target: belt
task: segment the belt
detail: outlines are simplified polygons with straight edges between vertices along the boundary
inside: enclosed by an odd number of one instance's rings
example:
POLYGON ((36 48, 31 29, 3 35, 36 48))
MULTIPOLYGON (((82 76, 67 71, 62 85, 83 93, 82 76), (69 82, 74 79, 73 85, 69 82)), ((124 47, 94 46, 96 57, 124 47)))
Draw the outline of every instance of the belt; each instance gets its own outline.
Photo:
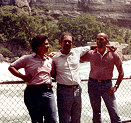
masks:
POLYGON ((90 77, 89 76, 89 80, 98 82, 99 83, 107 83, 111 82, 111 79, 103 80, 94 79, 90 77))
POLYGON ((78 88, 79 85, 66 85, 57 83, 57 85, 65 88, 72 88, 73 89, 78 88))
POLYGON ((39 85, 27 85, 28 88, 41 89, 51 89, 53 86, 50 84, 41 84, 39 85))

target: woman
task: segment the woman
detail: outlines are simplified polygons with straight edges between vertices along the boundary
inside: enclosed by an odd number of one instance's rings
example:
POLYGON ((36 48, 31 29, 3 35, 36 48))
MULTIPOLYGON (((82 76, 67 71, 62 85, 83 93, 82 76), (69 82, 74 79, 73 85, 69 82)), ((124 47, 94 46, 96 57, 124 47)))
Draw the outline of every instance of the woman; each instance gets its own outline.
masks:
POLYGON ((48 57, 48 56, 44 54, 47 53, 49 48, 48 37, 47 37, 43 35, 38 35, 32 39, 31 44, 32 49, 34 53, 29 55, 25 55, 20 58, 10 65, 8 69, 14 75, 22 79, 26 82, 27 86, 24 92, 24 101, 27 108, 29 112, 32 122, 33 123, 43 123, 43 115, 44 117, 44 123, 56 123, 57 121, 56 111, 56 107, 54 95, 52 89, 52 84, 51 86, 52 81, 50 75, 50 74, 52 67, 52 59, 48 57), (25 75, 24 75, 18 71, 20 68, 24 68, 25 70, 25 75))

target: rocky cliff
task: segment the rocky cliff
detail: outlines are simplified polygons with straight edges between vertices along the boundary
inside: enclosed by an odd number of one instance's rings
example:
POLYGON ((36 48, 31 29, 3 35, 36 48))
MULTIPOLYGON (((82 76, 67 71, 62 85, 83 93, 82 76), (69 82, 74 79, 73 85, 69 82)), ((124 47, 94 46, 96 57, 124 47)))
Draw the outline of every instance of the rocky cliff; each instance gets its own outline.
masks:
POLYGON ((96 17, 99 20, 103 22, 107 22, 105 21, 109 20, 113 23, 122 27, 129 27, 130 29, 131 25, 131 0, 125 1, 127 0, 123 1, 125 0, 120 0, 119 2, 116 0, 116 1, 114 0, 114 2, 103 2, 102 4, 102 2, 99 4, 90 4, 89 9, 89 13, 96 17))
POLYGON ((78 3, 83 3, 85 4, 87 8, 86 12, 89 13, 94 16, 99 20, 103 22, 105 22, 108 20, 109 20, 113 23, 123 27, 130 27, 131 23, 131 0, 0 0, 0 5, 16 5, 21 8, 26 7, 24 6, 28 7, 29 11, 30 14, 31 12, 31 8, 30 8, 32 5, 37 6, 45 6, 45 5, 49 7, 49 8, 54 10, 54 15, 58 16, 65 15, 65 14, 71 16, 75 16, 79 14, 83 13, 79 7, 78 9, 78 3))
MULTIPOLYGON (((122 27, 130 27, 131 23, 131 0, 42 0, 40 2, 45 4, 50 6, 51 9, 55 10, 54 13, 55 11, 58 16, 58 14, 63 15, 61 14, 66 13, 70 16, 73 16, 73 12, 74 14, 75 15, 83 13, 82 8, 78 8, 79 3, 84 3, 86 11, 85 9, 85 11, 90 14, 94 16, 99 20, 103 22, 107 22, 105 21, 109 20, 114 24, 118 25, 122 27), (48 2, 50 1, 50 3, 48 2)), ((37 5, 39 2, 36 2, 37 5)))

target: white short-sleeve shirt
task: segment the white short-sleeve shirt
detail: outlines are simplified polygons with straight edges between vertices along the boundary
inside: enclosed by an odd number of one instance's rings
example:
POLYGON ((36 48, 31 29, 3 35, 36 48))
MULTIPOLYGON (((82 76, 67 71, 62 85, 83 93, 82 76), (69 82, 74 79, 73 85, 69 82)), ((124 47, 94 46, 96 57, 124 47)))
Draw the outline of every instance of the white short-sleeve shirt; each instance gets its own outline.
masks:
POLYGON ((56 69, 56 74, 57 72, 56 79, 57 83, 67 85, 77 85, 79 84, 81 80, 80 78, 79 67, 80 57, 86 53, 88 50, 89 52, 90 47, 88 46, 84 47, 72 48, 70 52, 68 52, 70 53, 66 55, 61 53, 62 52, 58 52, 53 58, 54 63, 55 61, 56 69))

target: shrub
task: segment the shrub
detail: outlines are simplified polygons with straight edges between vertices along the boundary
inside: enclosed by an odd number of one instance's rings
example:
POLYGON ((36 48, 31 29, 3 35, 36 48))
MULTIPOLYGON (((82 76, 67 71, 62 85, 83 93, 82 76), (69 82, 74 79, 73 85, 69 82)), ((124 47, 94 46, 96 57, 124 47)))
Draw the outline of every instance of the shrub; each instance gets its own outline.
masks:
POLYGON ((6 48, 1 48, 0 50, 0 54, 1 54, 5 57, 13 57, 13 55, 11 51, 10 51, 6 48))

